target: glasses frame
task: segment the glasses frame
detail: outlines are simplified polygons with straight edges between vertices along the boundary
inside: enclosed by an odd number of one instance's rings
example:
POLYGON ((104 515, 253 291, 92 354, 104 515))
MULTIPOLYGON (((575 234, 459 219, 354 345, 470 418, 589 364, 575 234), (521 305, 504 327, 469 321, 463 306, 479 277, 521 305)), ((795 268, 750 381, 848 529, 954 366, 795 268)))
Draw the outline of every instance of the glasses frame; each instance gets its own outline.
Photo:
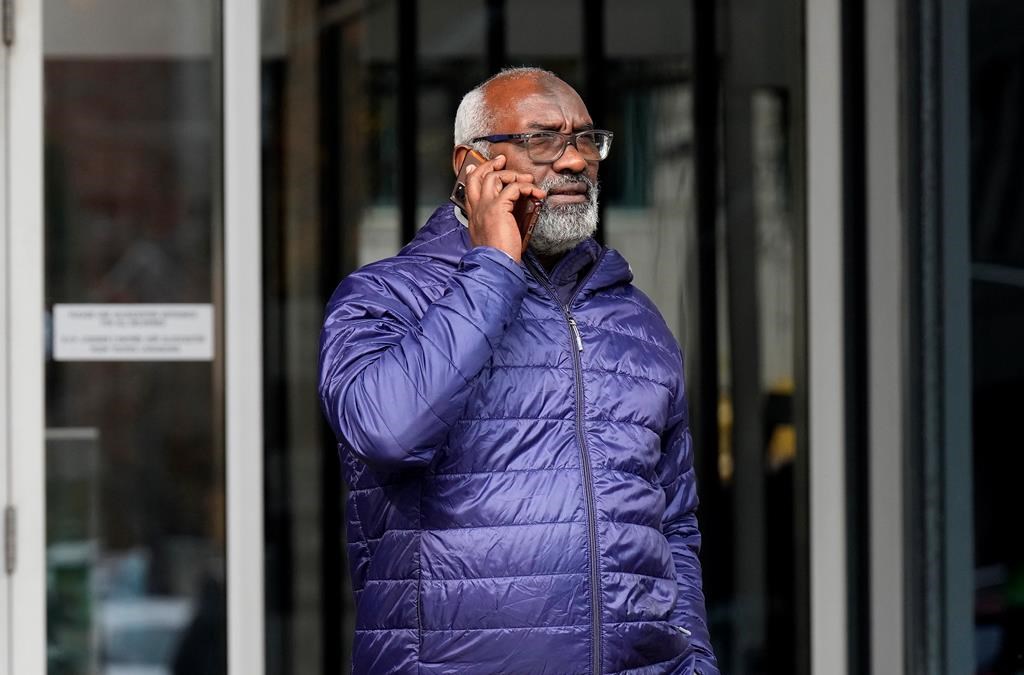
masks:
POLYGON ((582 131, 566 134, 555 131, 541 131, 524 133, 504 134, 496 134, 472 138, 471 143, 486 141, 491 143, 502 142, 510 142, 524 145, 531 161, 540 164, 550 164, 556 162, 563 156, 566 149, 570 143, 579 152, 577 143, 580 136, 588 134, 606 134, 608 139, 608 149, 604 156, 591 161, 603 161, 608 156, 614 135, 611 131, 600 129, 588 129, 582 131), (552 159, 536 160, 530 152, 529 140, 538 135, 562 137, 562 147, 552 159))

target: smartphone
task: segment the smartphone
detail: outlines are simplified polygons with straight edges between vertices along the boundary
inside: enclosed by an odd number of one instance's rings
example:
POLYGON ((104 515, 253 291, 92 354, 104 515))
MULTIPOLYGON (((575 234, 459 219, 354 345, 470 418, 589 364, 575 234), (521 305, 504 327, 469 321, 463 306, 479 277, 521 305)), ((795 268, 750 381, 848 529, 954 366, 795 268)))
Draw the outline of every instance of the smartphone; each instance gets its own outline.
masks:
MULTIPOLYGON (((544 201, 532 196, 519 198, 513 208, 513 216, 518 226, 522 239, 522 247, 526 250, 544 201)), ((479 165, 487 161, 485 157, 477 151, 471 149, 466 155, 457 177, 449 198, 451 202, 460 208, 466 214, 466 175, 469 167, 479 165)))

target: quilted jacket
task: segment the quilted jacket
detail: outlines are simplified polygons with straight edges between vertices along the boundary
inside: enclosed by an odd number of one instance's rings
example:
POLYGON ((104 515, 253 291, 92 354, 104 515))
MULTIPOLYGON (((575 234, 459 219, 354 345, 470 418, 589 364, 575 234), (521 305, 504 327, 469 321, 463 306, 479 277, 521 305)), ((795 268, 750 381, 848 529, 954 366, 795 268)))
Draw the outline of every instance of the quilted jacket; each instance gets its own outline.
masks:
POLYGON ((652 302, 631 284, 632 274, 622 255, 588 240, 567 254, 548 275, 530 253, 521 265, 497 249, 471 246, 467 230, 444 205, 397 256, 365 266, 345 279, 330 300, 321 339, 319 390, 324 411, 337 437, 347 493, 347 542, 357 612, 352 665, 355 673, 718 673, 706 626, 698 552, 697 501, 679 347, 652 302))

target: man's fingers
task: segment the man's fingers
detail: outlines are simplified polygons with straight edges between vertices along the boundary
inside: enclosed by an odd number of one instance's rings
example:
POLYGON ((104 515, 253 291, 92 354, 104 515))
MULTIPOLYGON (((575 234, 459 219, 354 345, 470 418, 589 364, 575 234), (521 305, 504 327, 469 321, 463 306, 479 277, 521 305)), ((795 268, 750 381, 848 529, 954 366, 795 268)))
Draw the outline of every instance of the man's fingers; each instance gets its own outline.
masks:
MULTIPOLYGON (((546 192, 534 184, 534 177, 530 174, 504 169, 507 160, 504 155, 499 155, 494 158, 478 165, 471 171, 467 170, 465 178, 466 186, 468 212, 471 217, 471 221, 479 226, 485 222, 494 222, 487 216, 474 216, 475 213, 497 215, 501 213, 511 213, 516 200, 525 196, 531 196, 540 199, 546 198, 546 192)), ((506 216, 498 216, 502 221, 506 216)))
POLYGON ((483 181, 493 172, 500 169, 504 166, 506 159, 504 155, 499 155, 481 164, 468 167, 466 175, 466 182, 467 200, 471 205, 475 204, 480 197, 483 189, 483 181))
POLYGON ((547 192, 543 189, 534 185, 529 185, 528 193, 534 197, 543 200, 547 198, 547 192))
POLYGON ((515 201, 522 197, 535 197, 539 199, 545 199, 547 195, 545 191, 534 185, 530 182, 514 182, 505 186, 499 195, 499 200, 509 202, 509 209, 515 201))
POLYGON ((533 182, 533 177, 528 174, 523 174, 508 170, 493 171, 482 179, 482 194, 486 195, 489 194, 497 195, 508 184, 519 182, 533 182))

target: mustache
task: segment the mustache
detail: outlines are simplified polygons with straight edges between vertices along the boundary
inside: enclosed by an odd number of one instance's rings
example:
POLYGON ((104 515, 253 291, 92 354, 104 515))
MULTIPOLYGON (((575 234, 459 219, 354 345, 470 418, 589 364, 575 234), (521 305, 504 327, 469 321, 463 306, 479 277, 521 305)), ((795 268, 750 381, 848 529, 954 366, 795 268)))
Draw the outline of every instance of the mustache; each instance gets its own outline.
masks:
POLYGON ((559 175, 551 176, 543 180, 539 186, 543 190, 548 192, 553 189, 579 183, 584 183, 587 187, 587 195, 589 196, 597 184, 584 174, 572 174, 570 175, 559 175))

